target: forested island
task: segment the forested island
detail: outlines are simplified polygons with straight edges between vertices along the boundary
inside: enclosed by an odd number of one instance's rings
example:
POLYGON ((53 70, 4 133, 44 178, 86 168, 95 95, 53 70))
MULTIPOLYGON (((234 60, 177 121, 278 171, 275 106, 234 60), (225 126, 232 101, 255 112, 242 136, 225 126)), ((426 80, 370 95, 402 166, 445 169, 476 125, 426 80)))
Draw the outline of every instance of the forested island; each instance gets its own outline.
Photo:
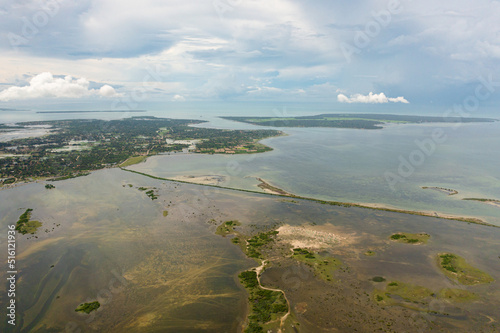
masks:
POLYGON ((284 127, 324 127, 345 128, 368 129, 381 129, 383 124, 390 123, 459 123, 482 122, 493 122, 497 119, 485 118, 442 117, 428 116, 400 115, 381 114, 319 114, 321 115, 290 117, 220 117, 224 119, 252 124, 261 126, 284 127))
POLYGON ((18 130, 27 126, 42 125, 51 127, 51 133, 44 136, 18 139, 0 143, 0 186, 17 182, 35 180, 39 178, 66 179, 88 174, 88 171, 117 166, 127 161, 143 161, 146 157, 162 153, 189 151, 195 153, 228 154, 257 153, 273 150, 269 147, 257 142, 262 139, 284 134, 275 130, 226 130, 192 127, 188 126, 204 122, 197 120, 161 118, 142 116, 116 120, 71 120, 39 121, 19 123, 14 126, 2 125, 3 130, 18 130))

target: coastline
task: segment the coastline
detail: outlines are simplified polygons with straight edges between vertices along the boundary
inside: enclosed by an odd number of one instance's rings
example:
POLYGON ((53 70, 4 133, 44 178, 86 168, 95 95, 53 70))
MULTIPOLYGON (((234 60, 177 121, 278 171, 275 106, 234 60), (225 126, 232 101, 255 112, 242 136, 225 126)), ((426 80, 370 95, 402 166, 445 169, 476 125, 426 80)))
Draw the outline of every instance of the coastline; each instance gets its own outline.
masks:
POLYGON ((294 195, 285 191, 275 187, 258 178, 268 190, 263 192, 262 191, 241 189, 222 186, 217 185, 203 184, 169 178, 159 177, 136 171, 123 168, 120 168, 121 170, 138 174, 147 177, 159 180, 184 183, 225 189, 236 191, 281 197, 291 198, 316 202, 318 203, 338 206, 362 208, 375 210, 392 212, 412 215, 416 215, 463 222, 476 224, 491 227, 500 228, 500 226, 493 224, 487 222, 475 217, 459 216, 432 211, 416 211, 394 208, 387 205, 374 203, 355 203, 332 201, 294 195), (286 194, 271 193, 272 189, 277 189, 286 194))
MULTIPOLYGON (((351 202, 345 202, 333 201, 295 195, 272 185, 261 178, 257 177, 255 178, 262 183, 256 185, 264 191, 241 189, 217 185, 222 181, 218 175, 195 176, 178 176, 171 178, 158 177, 144 173, 128 169, 121 167, 117 167, 121 170, 138 174, 155 179, 196 185, 213 187, 237 191, 291 198, 317 202, 323 204, 325 204, 348 207, 353 207, 392 212, 438 218, 442 219, 453 220, 481 225, 486 226, 500 228, 500 226, 489 223, 479 218, 471 216, 463 216, 433 211, 416 211, 397 208, 390 205, 379 203, 351 202)), ((0 191, 6 190, 34 183, 41 183, 52 177, 20 183, 18 182, 11 184, 0 186, 0 191)), ((484 202, 497 207, 499 207, 497 203, 484 202)))

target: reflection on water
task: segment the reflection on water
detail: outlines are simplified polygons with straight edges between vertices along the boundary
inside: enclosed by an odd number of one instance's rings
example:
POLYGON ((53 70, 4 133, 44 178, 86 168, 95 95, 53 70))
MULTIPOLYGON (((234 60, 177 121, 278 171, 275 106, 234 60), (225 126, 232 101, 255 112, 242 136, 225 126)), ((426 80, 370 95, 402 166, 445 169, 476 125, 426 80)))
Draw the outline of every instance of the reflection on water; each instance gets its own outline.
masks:
MULTIPOLYGON (((254 262, 244 257, 240 250, 228 240, 214 234, 215 225, 210 220, 222 221, 238 219, 250 230, 249 225, 264 226, 282 222, 293 225, 330 223, 337 231, 358 239, 356 246, 346 249, 341 255, 364 281, 380 274, 388 279, 441 288, 449 285, 433 264, 433 255, 444 250, 464 257, 472 264, 492 275, 497 280, 492 284, 478 287, 474 291, 484 296, 482 302, 465 305, 472 317, 481 312, 500 321, 497 314, 500 273, 498 237, 500 230, 458 222, 361 209, 338 207, 303 201, 296 203, 286 202, 274 197, 155 180, 116 169, 95 172, 89 176, 55 183, 56 189, 46 190, 42 184, 32 184, 0 192, 1 242, 5 241, 7 224, 14 223, 25 208, 34 208, 33 218, 44 221, 37 238, 18 237, 18 319, 17 331, 36 332, 59 331, 81 332, 102 331, 118 332, 133 331, 164 332, 234 332, 242 322, 246 311, 246 295, 236 279, 238 271, 254 266, 254 262), (432 235, 426 246, 411 246, 387 241, 388 234, 399 232, 426 232, 432 235), (91 315, 78 314, 73 310, 81 303, 98 299, 102 309, 91 315), (137 187, 156 187, 160 199, 152 201, 137 187), (369 248, 378 254, 374 257, 362 256, 369 248)), ((0 301, 2 308, 9 299, 2 291, 0 301)), ((14 331, 3 320, 1 331, 14 331)), ((0 259, 5 263, 6 255, 2 251, 0 259)))

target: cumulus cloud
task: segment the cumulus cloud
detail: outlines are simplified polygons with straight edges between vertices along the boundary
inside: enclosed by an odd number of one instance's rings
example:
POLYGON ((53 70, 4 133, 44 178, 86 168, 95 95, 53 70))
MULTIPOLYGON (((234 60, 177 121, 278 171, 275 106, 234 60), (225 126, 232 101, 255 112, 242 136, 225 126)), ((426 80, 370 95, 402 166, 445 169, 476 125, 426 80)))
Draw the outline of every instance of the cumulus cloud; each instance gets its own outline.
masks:
POLYGON ((184 96, 177 94, 173 96, 172 101, 182 102, 186 100, 184 96))
POLYGON ((402 96, 394 98, 386 97, 385 93, 374 94, 371 92, 367 95, 355 94, 348 97, 344 94, 340 94, 336 97, 338 101, 344 103, 365 103, 374 104, 387 103, 391 102, 396 103, 398 102, 408 104, 409 102, 402 96))
POLYGON ((24 99, 43 98, 76 98, 92 96, 93 95, 105 97, 111 97, 118 96, 114 88, 108 85, 104 85, 99 89, 89 89, 90 82, 87 79, 83 78, 74 79, 69 75, 62 78, 56 78, 49 72, 44 72, 33 77, 27 86, 16 86, 8 88, 0 92, 0 101, 20 100, 24 99))
POLYGON ((118 95, 115 90, 114 88, 109 85, 103 85, 99 90, 99 94, 104 97, 114 97, 118 95))

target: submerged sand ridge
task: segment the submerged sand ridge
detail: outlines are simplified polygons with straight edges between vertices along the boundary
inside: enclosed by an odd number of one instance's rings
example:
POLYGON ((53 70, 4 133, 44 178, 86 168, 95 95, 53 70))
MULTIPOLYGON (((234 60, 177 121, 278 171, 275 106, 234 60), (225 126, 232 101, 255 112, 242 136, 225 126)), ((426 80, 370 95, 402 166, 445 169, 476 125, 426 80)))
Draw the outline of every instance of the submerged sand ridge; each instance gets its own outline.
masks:
POLYGON ((172 180, 176 180, 186 182, 204 185, 218 185, 223 183, 226 179, 226 177, 222 175, 204 175, 200 176, 186 175, 180 175, 182 176, 177 176, 172 178, 172 180))
POLYGON ((310 226, 303 226, 297 227, 295 226, 285 225, 278 228, 277 231, 279 232, 278 236, 281 241, 288 243, 294 248, 305 248, 318 250, 331 247, 348 239, 344 236, 340 236, 333 233, 319 230, 310 226))

